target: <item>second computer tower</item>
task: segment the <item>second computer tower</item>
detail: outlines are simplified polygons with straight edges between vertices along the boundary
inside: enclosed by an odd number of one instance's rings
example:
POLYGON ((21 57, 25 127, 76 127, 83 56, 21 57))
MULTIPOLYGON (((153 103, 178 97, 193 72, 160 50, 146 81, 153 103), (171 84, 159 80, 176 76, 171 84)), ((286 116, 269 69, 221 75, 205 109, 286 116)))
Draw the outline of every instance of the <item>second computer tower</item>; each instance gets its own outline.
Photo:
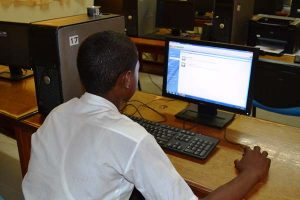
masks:
POLYGON ((249 21, 253 14, 254 0, 215 0, 215 4, 212 25, 211 40, 221 42, 232 43, 237 44, 241 44, 243 45, 247 43, 248 25, 249 21))
POLYGON ((151 33, 155 32, 156 8, 156 0, 94 0, 94 4, 100 6, 103 13, 113 13, 117 14, 124 15, 125 21, 126 33, 130 36, 140 36, 151 33))

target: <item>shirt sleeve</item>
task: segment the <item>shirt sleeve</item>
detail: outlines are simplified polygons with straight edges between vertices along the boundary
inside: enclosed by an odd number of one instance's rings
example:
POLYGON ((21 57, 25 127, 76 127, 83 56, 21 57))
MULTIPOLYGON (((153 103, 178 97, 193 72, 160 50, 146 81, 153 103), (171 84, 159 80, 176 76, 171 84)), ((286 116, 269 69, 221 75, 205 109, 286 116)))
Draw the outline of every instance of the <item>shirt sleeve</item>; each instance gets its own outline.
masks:
POLYGON ((130 182, 134 183, 135 187, 140 191, 147 200, 165 200, 169 199, 176 200, 194 200, 198 199, 184 180, 178 173, 166 155, 161 148, 157 143, 153 137, 150 135, 143 138, 136 148, 134 153, 126 169, 125 176, 130 182))

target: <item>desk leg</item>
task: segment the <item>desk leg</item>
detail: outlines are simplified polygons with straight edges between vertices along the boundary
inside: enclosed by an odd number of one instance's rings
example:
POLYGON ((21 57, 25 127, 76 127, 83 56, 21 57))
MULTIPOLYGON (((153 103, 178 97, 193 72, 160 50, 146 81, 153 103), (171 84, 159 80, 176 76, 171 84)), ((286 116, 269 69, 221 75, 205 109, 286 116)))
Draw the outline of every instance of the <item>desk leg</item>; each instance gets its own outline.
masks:
POLYGON ((20 127, 15 127, 15 132, 18 149, 20 161, 21 169, 23 178, 24 177, 27 171, 30 157, 31 145, 31 136, 34 131, 28 128, 20 127))

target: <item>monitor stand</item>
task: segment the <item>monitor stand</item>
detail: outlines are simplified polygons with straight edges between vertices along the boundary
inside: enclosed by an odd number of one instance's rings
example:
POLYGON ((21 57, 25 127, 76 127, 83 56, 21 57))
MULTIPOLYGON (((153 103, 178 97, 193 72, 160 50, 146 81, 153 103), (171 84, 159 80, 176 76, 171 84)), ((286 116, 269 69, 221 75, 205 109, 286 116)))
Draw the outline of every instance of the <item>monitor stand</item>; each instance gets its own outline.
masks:
POLYGON ((24 70, 20 67, 16 66, 9 66, 9 71, 5 71, 0 73, 0 79, 12 80, 15 81, 20 80, 33 76, 33 71, 31 70, 24 70))
POLYGON ((176 115, 177 118, 205 125, 218 128, 223 128, 231 122, 234 118, 235 114, 226 112, 218 111, 215 107, 206 105, 202 105, 192 104, 189 107, 177 114, 176 115))

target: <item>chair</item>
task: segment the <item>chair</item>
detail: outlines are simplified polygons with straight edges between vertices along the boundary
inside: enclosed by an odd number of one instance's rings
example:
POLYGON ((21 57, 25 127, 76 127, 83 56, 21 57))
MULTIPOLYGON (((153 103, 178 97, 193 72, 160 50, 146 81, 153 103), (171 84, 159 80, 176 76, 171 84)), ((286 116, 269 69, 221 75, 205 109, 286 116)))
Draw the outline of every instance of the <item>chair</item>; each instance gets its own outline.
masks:
POLYGON ((134 187, 134 189, 131 195, 129 200, 145 200, 144 196, 134 187))
POLYGON ((260 59, 257 64, 256 69, 254 75, 254 96, 253 105, 252 116, 256 117, 256 108, 258 108, 272 112, 286 115, 295 116, 300 116, 300 66, 299 64, 283 62, 276 61, 264 59, 260 59))
POLYGON ((253 100, 253 103, 252 116, 256 117, 256 108, 258 108, 272 112, 285 115, 296 116, 300 116, 300 106, 298 107, 283 108, 279 108, 267 106, 255 100, 253 100))

